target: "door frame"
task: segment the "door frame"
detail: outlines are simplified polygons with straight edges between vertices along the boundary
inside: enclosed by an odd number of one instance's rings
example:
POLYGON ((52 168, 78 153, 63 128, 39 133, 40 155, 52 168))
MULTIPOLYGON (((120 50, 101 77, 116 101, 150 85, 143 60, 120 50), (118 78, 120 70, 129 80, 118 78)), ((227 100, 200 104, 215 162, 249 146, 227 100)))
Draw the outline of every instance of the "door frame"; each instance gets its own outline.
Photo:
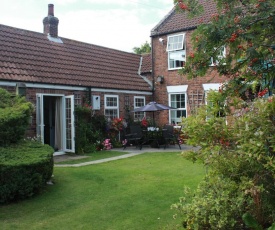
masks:
POLYGON ((45 124, 44 123, 44 96, 48 96, 59 97, 61 98, 61 108, 60 108, 62 120, 61 127, 61 133, 62 147, 61 151, 68 152, 75 152, 75 134, 74 113, 74 95, 70 95, 66 96, 63 94, 53 94, 41 93, 37 93, 36 96, 36 131, 37 139, 41 141, 42 144, 44 144, 44 128, 45 124), (68 147, 67 139, 71 142, 69 143, 70 148, 66 148, 68 147), (66 102, 71 106, 68 109, 66 102), (67 113, 67 109, 71 110, 67 113), (69 133, 67 132, 69 129, 69 133), (68 138, 67 134, 69 134, 68 138))

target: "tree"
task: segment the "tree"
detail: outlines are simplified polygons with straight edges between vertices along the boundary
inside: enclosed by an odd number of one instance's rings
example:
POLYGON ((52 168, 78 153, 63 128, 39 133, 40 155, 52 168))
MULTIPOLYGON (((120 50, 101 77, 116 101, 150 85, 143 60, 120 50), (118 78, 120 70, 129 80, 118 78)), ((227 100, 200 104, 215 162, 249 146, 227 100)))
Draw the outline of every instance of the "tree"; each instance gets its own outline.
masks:
POLYGON ((145 43, 140 46, 142 47, 134 47, 133 49, 134 53, 139 54, 144 54, 149 53, 151 52, 151 48, 150 44, 146 41, 145 43))
MULTIPOLYGON (((200 76, 204 76, 211 68, 217 70, 219 74, 228 76, 230 87, 227 87, 227 93, 236 95, 236 93, 241 94, 253 85, 259 85, 258 91, 269 92, 270 96, 275 87, 275 77, 274 54, 275 44, 274 40, 275 36, 275 0, 214 0, 217 4, 217 13, 213 14, 210 22, 206 22, 198 27, 192 35, 193 52, 187 58, 186 66, 179 72, 182 74, 187 74, 189 78, 194 78, 200 76), (228 52, 224 58, 220 58, 220 50, 225 46, 228 52), (209 59, 217 60, 215 68, 209 66, 209 59)), ((187 12, 190 17, 194 17, 203 12, 203 8, 199 0, 174 0, 176 6, 179 11, 187 12)))
POLYGON ((184 132, 184 136, 188 136, 187 145, 201 146, 198 150, 184 151, 182 154, 186 159, 203 162, 207 169, 207 174, 205 178, 199 185, 194 194, 190 193, 185 193, 185 197, 181 198, 178 204, 173 205, 180 213, 186 229, 249 229, 265 229, 270 226, 269 230, 274 229, 275 225, 275 148, 275 95, 271 96, 267 99, 263 98, 258 98, 246 108, 241 110, 232 117, 231 125, 227 125, 224 117, 216 116, 217 112, 221 109, 219 103, 223 98, 220 92, 210 91, 207 97, 212 103, 199 108, 197 115, 188 117, 183 119, 184 132))
MULTIPOLYGON (((185 136, 188 136, 187 144, 201 146, 197 151, 184 152, 186 158, 201 161, 208 167, 208 174, 191 197, 191 202, 186 204, 187 198, 181 198, 180 203, 173 206, 183 213, 184 224, 187 229, 256 229, 275 229, 274 201, 275 181, 275 96, 270 96, 274 92, 275 80, 274 52, 275 46, 275 0, 214 0, 217 4, 217 13, 213 14, 211 20, 199 26, 192 35, 193 52, 188 55, 186 64, 180 73, 185 74, 190 78, 205 76, 209 71, 216 70, 219 74, 228 76, 228 81, 222 91, 209 93, 206 98, 212 103, 200 108, 196 116, 190 116, 183 120, 185 136), (260 98, 269 92, 268 99, 258 98, 251 103, 244 103, 240 98, 247 100, 252 98, 247 96, 248 89, 255 91, 260 98), (234 113, 229 126, 225 121, 226 117, 216 116, 221 109, 227 115, 234 113), (233 101, 240 102, 239 107, 235 106, 234 110, 228 109, 233 101), (221 57, 220 53, 224 46, 228 49, 225 57, 221 57), (215 61, 215 67, 208 65, 212 57, 215 61)), ((204 11, 199 0, 174 0, 179 11, 187 12, 190 17, 194 17, 204 11)))

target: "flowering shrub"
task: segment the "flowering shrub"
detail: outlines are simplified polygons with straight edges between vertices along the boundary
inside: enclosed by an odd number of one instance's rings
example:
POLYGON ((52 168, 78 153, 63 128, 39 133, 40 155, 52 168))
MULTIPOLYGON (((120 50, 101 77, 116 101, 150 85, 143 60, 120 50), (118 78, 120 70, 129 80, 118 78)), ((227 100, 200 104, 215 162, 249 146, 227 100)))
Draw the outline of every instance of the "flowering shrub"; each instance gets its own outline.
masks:
POLYGON ((89 110, 92 110, 92 106, 86 103, 82 106, 85 108, 89 110))
POLYGON ((122 131, 123 129, 123 124, 124 126, 123 122, 123 118, 114 118, 111 123, 111 128, 117 131, 122 131))
POLYGON ((102 144, 103 144, 103 149, 105 150, 109 150, 113 147, 112 146, 110 139, 105 139, 102 144))
POLYGON ((141 126, 146 128, 147 127, 148 127, 149 122, 145 119, 147 118, 145 116, 141 121, 141 126))

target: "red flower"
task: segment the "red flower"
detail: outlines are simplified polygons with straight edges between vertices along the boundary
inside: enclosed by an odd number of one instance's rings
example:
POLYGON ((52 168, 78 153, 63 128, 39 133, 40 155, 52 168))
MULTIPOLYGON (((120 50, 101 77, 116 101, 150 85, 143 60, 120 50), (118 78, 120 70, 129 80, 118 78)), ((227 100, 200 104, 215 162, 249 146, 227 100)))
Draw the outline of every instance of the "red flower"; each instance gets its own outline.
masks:
POLYGON ((265 88, 265 89, 261 91, 258 93, 258 97, 262 97, 268 92, 268 88, 265 88))
POLYGON ((146 127, 148 126, 148 122, 145 117, 141 120, 141 126, 146 127))
POLYGON ((114 118, 112 121, 112 125, 111 123, 112 128, 116 130, 117 131, 121 131, 123 128, 123 118, 114 118))
POLYGON ((190 53, 190 57, 193 58, 194 58, 194 53, 190 53))

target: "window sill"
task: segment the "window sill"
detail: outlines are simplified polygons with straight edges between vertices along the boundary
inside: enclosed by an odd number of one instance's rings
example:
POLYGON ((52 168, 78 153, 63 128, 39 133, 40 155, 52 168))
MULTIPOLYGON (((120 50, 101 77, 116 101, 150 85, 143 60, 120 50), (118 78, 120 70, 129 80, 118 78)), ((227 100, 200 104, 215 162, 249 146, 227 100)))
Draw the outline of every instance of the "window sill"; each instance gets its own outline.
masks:
POLYGON ((178 70, 183 68, 185 67, 180 67, 176 68, 171 68, 169 69, 168 67, 168 71, 178 70))

